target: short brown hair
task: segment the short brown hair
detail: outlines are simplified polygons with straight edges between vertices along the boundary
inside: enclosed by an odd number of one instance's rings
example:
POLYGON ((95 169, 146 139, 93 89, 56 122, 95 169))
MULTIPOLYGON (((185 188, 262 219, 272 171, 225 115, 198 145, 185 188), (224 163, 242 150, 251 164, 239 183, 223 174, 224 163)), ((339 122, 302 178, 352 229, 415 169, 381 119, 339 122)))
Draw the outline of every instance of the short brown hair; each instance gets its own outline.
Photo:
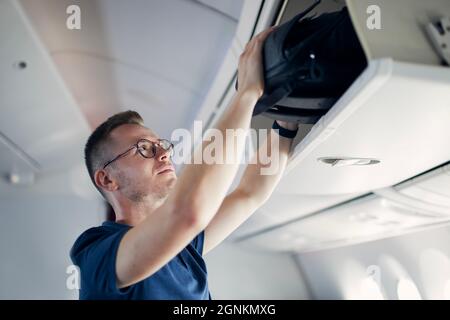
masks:
POLYGON ((111 156, 108 146, 108 139, 112 130, 124 124, 135 124, 143 126, 144 124, 143 118, 135 111, 128 110, 123 112, 118 113, 110 117, 95 129, 89 137, 85 146, 84 152, 85 156, 85 163, 90 177, 94 185, 101 194, 105 196, 101 189, 96 185, 94 177, 95 171, 102 168, 105 162, 107 162, 111 156))

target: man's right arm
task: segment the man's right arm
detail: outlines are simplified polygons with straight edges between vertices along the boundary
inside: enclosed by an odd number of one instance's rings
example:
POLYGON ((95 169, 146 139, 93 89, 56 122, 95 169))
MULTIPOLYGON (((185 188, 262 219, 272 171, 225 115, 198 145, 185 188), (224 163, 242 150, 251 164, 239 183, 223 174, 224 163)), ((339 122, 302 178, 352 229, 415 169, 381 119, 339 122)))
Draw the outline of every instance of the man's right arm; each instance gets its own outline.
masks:
MULTIPOLYGON (((118 287, 126 287, 148 277, 158 270, 168 262, 177 254, 199 233, 206 227, 218 210, 237 172, 239 165, 238 161, 222 164, 194 164, 192 160, 190 164, 186 165, 175 186, 165 203, 151 214, 141 223, 128 231, 124 236, 119 246, 116 262, 116 275, 118 287)), ((216 127, 222 133, 223 141, 223 154, 237 155, 243 152, 245 145, 245 135, 226 135, 226 129, 249 129, 253 108, 263 91, 262 58, 261 52, 263 41, 271 30, 267 29, 251 40, 240 57, 238 78, 239 88, 228 108, 219 121, 216 127), (232 143, 227 143, 228 138, 235 139, 232 143), (227 150, 227 146, 233 146, 233 150, 227 150)), ((204 141, 195 152, 202 152, 209 142, 204 141)))

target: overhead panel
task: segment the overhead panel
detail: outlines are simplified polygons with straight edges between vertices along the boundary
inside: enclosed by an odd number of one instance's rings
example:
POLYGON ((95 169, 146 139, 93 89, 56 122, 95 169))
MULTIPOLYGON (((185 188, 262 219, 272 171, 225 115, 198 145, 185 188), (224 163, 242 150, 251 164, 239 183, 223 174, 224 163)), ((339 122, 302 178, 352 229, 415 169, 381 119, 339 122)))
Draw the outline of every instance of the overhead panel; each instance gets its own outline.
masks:
POLYGON ((0 41, 2 45, 0 52, 0 95, 2 99, 0 123, 0 131, 29 157, 39 164, 42 170, 61 168, 82 160, 82 147, 89 130, 86 122, 79 111, 64 83, 57 72, 53 63, 45 49, 40 42, 18 2, 11 0, 0 1, 0 41))

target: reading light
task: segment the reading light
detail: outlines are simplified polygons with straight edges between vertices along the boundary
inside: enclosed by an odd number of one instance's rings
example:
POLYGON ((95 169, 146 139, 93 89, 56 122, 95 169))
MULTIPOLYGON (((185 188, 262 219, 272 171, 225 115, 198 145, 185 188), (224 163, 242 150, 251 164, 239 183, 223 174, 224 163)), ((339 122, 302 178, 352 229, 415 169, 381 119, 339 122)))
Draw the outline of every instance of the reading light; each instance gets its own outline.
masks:
POLYGON ((334 167, 349 166, 353 166, 372 165, 380 163, 380 160, 375 159, 371 158, 361 158, 341 157, 323 157, 316 159, 319 161, 323 163, 328 164, 334 167))

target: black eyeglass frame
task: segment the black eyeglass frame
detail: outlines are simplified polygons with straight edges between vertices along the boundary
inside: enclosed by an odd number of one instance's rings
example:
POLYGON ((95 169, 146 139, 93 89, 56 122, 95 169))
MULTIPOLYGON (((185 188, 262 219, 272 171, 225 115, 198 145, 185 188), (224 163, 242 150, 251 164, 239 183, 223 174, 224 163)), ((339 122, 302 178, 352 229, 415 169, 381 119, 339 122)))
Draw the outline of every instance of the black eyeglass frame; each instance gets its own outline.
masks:
POLYGON ((110 164, 115 161, 124 156, 133 149, 136 148, 141 156, 148 159, 152 158, 156 156, 156 148, 157 146, 161 148, 165 151, 173 150, 174 146, 172 142, 166 139, 158 139, 156 143, 147 139, 139 139, 138 141, 125 151, 121 153, 111 160, 105 163, 103 167, 104 170, 109 164, 110 164), (142 142, 146 142, 150 143, 152 150, 153 155, 149 157, 149 156, 144 155, 142 151, 140 149, 138 144, 142 142), (166 149, 162 146, 161 141, 165 141, 169 143, 169 147, 166 149))

